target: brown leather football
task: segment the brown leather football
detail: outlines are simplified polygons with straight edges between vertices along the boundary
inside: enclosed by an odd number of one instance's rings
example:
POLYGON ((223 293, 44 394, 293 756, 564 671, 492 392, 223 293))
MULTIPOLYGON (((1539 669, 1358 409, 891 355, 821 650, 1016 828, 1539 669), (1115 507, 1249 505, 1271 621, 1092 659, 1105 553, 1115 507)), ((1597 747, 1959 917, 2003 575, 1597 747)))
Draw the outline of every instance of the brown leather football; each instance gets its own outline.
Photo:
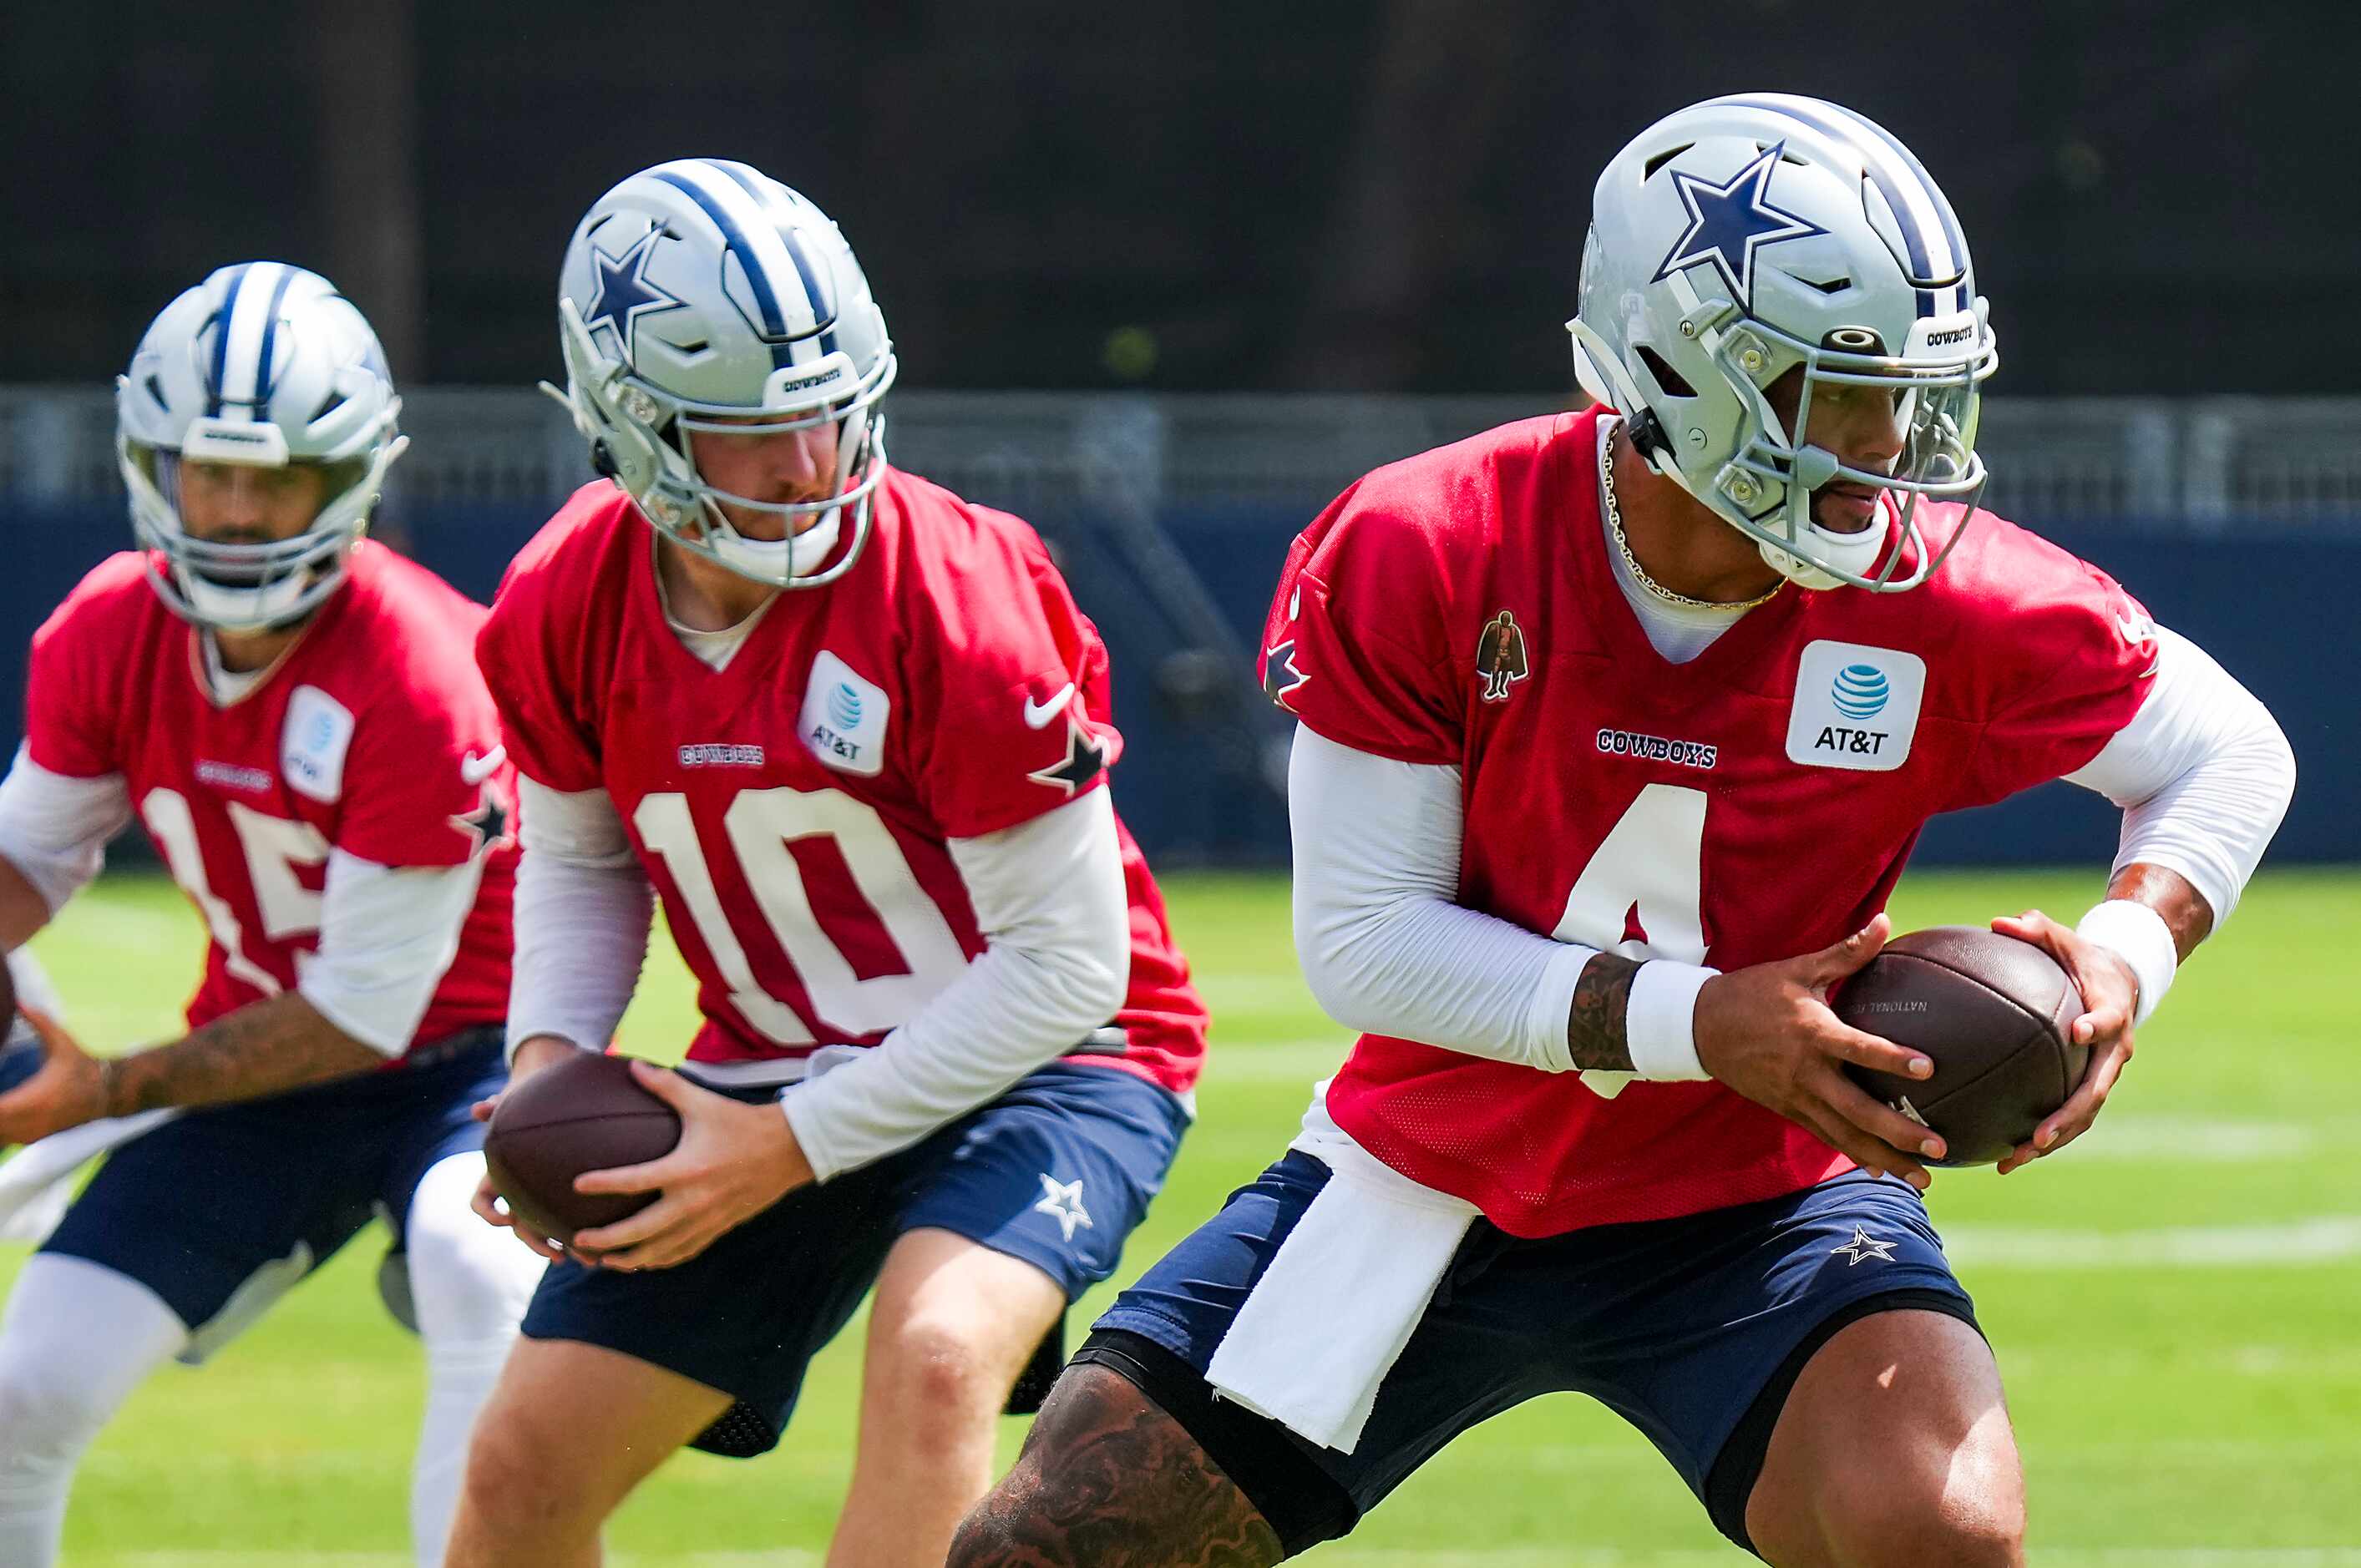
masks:
POLYGON ((1848 1065, 1847 1070, 1868 1092, 1944 1137, 1949 1150, 1942 1166, 1993 1164, 2029 1138, 2042 1119, 2059 1108, 2081 1079, 2089 1050, 2070 1038, 2070 1023, 2083 1011, 2081 996, 2061 967, 2042 948, 1985 928, 1941 926, 1898 937, 1838 990, 1832 1008, 1847 1025, 1922 1051, 1935 1065, 1931 1078, 1920 1080, 1848 1065))
POLYGON ((583 1194, 574 1190, 574 1178, 588 1171, 641 1164, 663 1157, 679 1142, 680 1125, 676 1112, 631 1079, 628 1058, 581 1052, 529 1076, 503 1096, 489 1124, 484 1149, 489 1177, 513 1215, 541 1233, 568 1245, 577 1232, 618 1222, 653 1202, 656 1194, 583 1194))

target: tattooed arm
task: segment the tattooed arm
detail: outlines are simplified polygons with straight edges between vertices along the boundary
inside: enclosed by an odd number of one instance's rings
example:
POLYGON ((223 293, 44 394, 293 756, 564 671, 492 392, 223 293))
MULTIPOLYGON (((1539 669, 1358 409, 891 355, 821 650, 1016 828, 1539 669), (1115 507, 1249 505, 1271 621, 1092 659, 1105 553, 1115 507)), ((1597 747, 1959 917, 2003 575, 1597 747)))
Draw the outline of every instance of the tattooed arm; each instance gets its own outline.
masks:
POLYGON ((381 1052, 351 1037, 327 1020, 301 994, 289 993, 252 1003, 212 1022, 180 1041, 101 1062, 107 1115, 122 1115, 162 1106, 203 1106, 269 1095, 373 1070, 388 1059, 381 1052))
POLYGON ((1566 1043, 1574 1070, 1631 1071, 1633 1065, 1627 1028, 1630 992, 1642 962, 1600 951, 1588 959, 1576 981, 1567 1016, 1566 1043))
POLYGON ((40 1069, 0 1100, 0 1145, 28 1142, 88 1121, 167 1106, 196 1107, 255 1098, 358 1074, 381 1066, 387 1056, 344 1033, 296 993, 259 1000, 214 1021, 177 1042, 112 1058, 93 1058, 52 1019, 27 1014, 46 1046, 47 1058, 40 1069))

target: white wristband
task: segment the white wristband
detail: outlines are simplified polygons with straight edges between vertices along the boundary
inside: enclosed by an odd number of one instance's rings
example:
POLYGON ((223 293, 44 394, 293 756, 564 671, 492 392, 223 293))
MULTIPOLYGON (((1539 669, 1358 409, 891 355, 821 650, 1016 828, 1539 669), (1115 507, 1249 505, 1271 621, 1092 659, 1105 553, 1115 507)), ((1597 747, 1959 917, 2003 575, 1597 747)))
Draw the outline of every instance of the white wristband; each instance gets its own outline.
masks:
POLYGON ((2138 901, 2110 899, 2093 907, 2075 927, 2078 935, 2121 956, 2136 976, 2138 992, 2133 1022, 2136 1027, 2149 1019, 2169 987, 2177 969, 2178 950, 2171 930, 2162 916, 2151 906, 2138 901))
POLYGON ((1696 1049, 1693 1028, 1697 998, 1706 982, 1721 972, 1714 969, 1659 959, 1643 963, 1634 975, 1627 1002, 1626 1036, 1634 1072, 1641 1078, 1657 1081, 1702 1080, 1710 1077, 1700 1063, 1696 1049))

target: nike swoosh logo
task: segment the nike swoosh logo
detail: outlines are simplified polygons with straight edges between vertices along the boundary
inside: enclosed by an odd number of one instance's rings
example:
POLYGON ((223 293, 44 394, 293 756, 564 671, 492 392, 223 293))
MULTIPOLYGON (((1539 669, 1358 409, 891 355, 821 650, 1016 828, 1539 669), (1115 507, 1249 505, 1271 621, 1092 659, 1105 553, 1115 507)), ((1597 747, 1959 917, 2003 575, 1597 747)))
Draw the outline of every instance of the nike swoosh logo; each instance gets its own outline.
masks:
POLYGON ((1037 702, 1028 695, 1025 699, 1023 707, 1023 718, 1027 727, 1036 729, 1041 729, 1066 707, 1075 693, 1075 685, 1070 681, 1065 686, 1044 702, 1037 702))
POLYGON ((478 785, 492 775, 506 761, 505 746, 495 746, 489 753, 479 758, 471 751, 464 755, 460 766, 463 784, 470 787, 478 785))
POLYGON ((2117 627, 2127 641, 2136 644, 2144 643, 2155 638, 2155 628, 2153 622, 2136 620, 2129 616, 2119 613, 2116 618, 2117 627))

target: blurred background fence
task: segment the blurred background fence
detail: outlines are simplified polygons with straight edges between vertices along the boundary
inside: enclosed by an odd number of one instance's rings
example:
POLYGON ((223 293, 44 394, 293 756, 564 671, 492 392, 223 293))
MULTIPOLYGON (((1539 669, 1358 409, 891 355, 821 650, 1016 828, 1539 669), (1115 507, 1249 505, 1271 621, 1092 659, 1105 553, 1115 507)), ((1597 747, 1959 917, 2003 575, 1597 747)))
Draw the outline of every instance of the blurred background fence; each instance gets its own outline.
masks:
MULTIPOLYGON (((1117 779, 1123 807, 1148 850, 1166 862, 1271 863, 1286 855, 1283 773, 1288 722, 1263 700, 1252 669, 1267 598, 1289 541, 1331 497, 1371 466, 1552 406, 1546 398, 900 391, 888 403, 894 460, 970 498, 1024 515, 1047 536, 1115 654, 1118 713, 1132 751, 1117 779)), ((2361 399, 1998 399, 1987 405, 1982 445, 1994 474, 1988 504, 2114 572, 2166 622, 2195 638, 2269 701, 2295 743, 2303 777, 2275 856, 2290 861, 2361 859, 2361 742, 2356 740, 2352 585, 2361 581, 2361 399)), ((395 471, 379 532, 478 598, 489 597, 508 559, 588 472, 581 443, 553 402, 522 389, 431 387, 408 395, 403 418, 414 445, 395 471)), ((15 731, 25 635, 96 558, 127 541, 107 394, 87 388, 0 387, 0 690, 10 694, 5 730, 15 731)), ((2079 790, 2055 784, 1993 809, 1936 819, 1919 853, 1928 861, 1980 863, 2089 861, 2112 844, 2113 808, 2079 790)))

